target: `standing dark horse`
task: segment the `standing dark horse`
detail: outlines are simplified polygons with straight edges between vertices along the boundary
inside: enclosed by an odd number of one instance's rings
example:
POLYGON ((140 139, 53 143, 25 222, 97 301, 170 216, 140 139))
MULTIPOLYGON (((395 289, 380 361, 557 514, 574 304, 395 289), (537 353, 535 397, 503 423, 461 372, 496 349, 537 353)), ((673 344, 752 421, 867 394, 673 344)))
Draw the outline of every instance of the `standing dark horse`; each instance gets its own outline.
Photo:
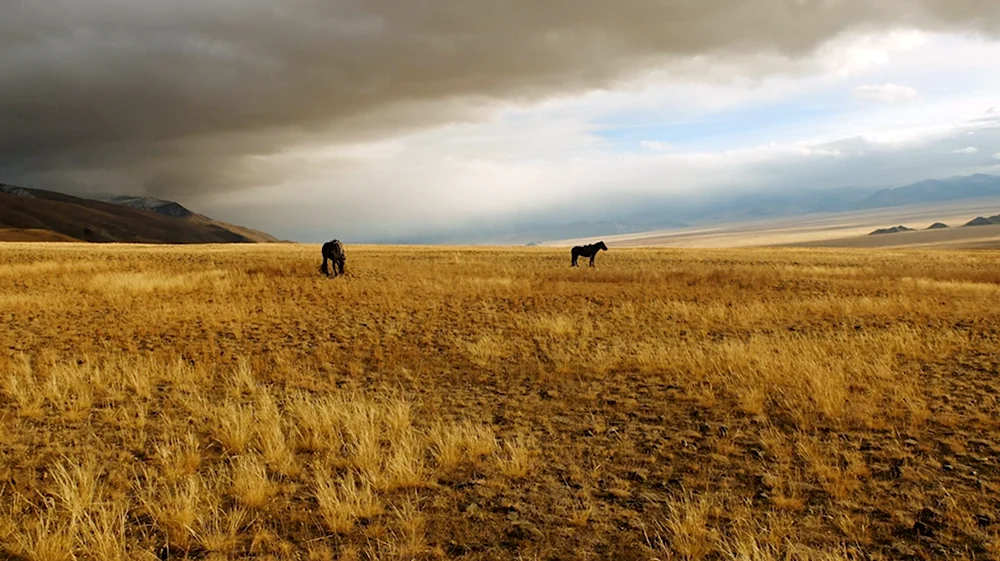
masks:
POLYGON ((600 241, 599 243, 582 246, 576 246, 571 249, 572 265, 574 267, 578 266, 578 256, 589 257, 589 267, 595 267, 594 262, 596 254, 601 250, 607 251, 608 249, 604 242, 600 241))
POLYGON ((319 270, 324 274, 330 276, 331 272, 328 266, 328 260, 333 262, 333 276, 344 274, 344 267, 346 258, 343 245, 340 241, 335 239, 322 245, 322 252, 323 262, 319 270))

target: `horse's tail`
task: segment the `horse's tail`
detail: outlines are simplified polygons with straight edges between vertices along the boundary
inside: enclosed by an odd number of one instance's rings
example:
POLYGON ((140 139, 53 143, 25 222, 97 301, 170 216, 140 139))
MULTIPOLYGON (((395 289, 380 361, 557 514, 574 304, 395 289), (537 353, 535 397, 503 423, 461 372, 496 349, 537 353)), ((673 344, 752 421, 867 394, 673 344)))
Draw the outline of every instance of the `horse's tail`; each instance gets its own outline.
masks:
POLYGON ((323 260, 322 264, 319 269, 322 274, 329 276, 328 260, 331 247, 330 241, 326 243, 324 243, 321 249, 321 253, 323 260))

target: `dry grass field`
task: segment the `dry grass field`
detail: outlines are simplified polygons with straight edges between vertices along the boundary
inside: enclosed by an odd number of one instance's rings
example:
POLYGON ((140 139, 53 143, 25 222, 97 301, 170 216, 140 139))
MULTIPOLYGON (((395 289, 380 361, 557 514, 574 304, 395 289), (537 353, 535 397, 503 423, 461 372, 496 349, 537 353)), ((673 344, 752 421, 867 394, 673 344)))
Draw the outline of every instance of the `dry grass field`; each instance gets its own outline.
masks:
POLYGON ((347 276, 330 280, 317 275, 319 247, 294 245, 154 246, 0 244, 0 558, 42 560, 103 559, 678 559, 693 560, 1000 559, 1000 254, 992 252, 874 251, 820 249, 616 250, 598 255, 598 269, 570 269, 568 250, 543 248, 503 249, 348 247, 347 276))

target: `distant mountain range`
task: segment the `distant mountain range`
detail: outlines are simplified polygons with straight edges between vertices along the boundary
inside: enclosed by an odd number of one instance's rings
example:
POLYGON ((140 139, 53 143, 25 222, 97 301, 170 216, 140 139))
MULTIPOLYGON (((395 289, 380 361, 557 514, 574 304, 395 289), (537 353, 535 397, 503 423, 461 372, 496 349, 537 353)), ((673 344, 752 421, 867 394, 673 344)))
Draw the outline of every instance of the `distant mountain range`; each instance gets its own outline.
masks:
POLYGON ((275 237, 265 233, 215 220, 193 212, 175 202, 143 197, 123 196, 99 200, 81 198, 50 191, 0 184, 0 241, 69 241, 167 243, 249 243, 278 241, 275 237))
POLYGON ((635 211, 617 211, 609 208, 606 220, 559 222, 548 220, 524 221, 514 224, 482 225, 390 239, 375 240, 379 242, 443 244, 447 243, 524 244, 532 245, 542 242, 624 234, 821 213, 846 212, 916 204, 923 204, 993 196, 1000 197, 1000 177, 982 174, 968 176, 927 180, 896 188, 848 187, 821 189, 814 188, 791 191, 730 193, 723 196, 702 196, 698 198, 669 197, 648 201, 635 211))
POLYGON ((680 202, 670 205, 674 212, 673 219, 692 223, 727 222, 808 214, 855 211, 987 197, 1000 197, 1000 177, 986 174, 977 174, 943 179, 930 179, 895 188, 880 188, 848 187, 825 189, 805 189, 793 192, 767 193, 746 193, 728 197, 723 200, 706 200, 697 205, 680 202))
POLYGON ((866 197, 860 202, 861 208, 876 208, 935 202, 941 202, 981 197, 1000 196, 1000 177, 982 174, 970 175, 972 176, 925 180, 902 187, 890 189, 882 189, 866 197))

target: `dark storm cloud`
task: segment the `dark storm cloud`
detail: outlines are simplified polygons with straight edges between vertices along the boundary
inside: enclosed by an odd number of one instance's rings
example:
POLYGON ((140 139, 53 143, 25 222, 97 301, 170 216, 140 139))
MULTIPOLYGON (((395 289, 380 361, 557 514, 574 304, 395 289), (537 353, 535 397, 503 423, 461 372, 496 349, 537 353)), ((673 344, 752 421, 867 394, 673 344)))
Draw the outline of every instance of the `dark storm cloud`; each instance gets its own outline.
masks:
POLYGON ((607 86, 644 68, 695 55, 804 54, 840 32, 906 25, 932 29, 977 29, 992 33, 1000 19, 1000 3, 990 0, 673 0, 472 0, 331 0, 172 0, 168 2, 133 0, 0 0, 0 180, 65 190, 141 192, 171 197, 268 183, 273 170, 255 164, 252 156, 276 154, 294 147, 343 141, 475 117, 474 108, 491 100, 528 101, 607 86))

